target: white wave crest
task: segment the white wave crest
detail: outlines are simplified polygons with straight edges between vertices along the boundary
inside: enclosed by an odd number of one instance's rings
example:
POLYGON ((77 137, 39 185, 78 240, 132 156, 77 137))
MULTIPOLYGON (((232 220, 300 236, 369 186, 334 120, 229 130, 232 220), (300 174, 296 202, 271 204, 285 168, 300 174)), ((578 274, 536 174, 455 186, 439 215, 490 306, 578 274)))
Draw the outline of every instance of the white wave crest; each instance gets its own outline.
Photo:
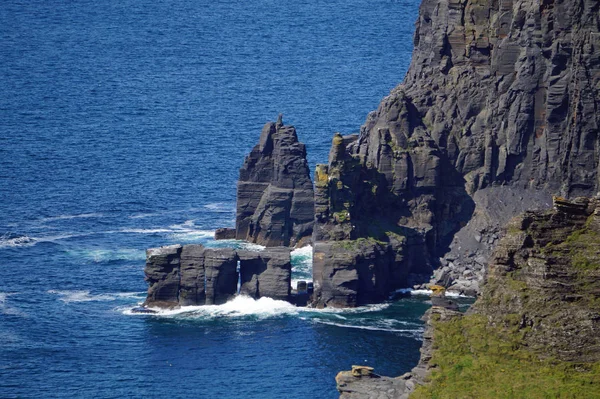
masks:
POLYGON ((87 290, 49 290, 48 293, 58 295, 60 300, 66 303, 100 301, 112 301, 126 299, 142 299, 146 292, 135 292, 113 293, 92 294, 87 290))
MULTIPOLYGON (((400 294, 409 294, 412 296, 432 296, 433 291, 428 289, 419 289, 403 288, 395 291, 395 293, 400 294)), ((445 297, 458 298, 474 298, 467 295, 461 294, 460 292, 451 290, 445 292, 445 297)))
POLYGON ((194 229, 183 230, 183 229, 178 231, 171 231, 171 234, 168 235, 171 239, 183 242, 195 242, 199 240, 203 240, 214 237, 214 230, 192 230, 194 229))
POLYGON ((35 245, 38 241, 37 239, 24 235, 20 236, 16 236, 10 233, 6 233, 0 237, 0 248, 13 248, 31 246, 35 245))
POLYGON ((42 222, 49 222, 63 220, 68 220, 80 218, 101 218, 105 216, 101 213, 82 213, 84 214, 65 215, 61 215, 50 217, 46 217, 39 220, 42 222))
POLYGON ((205 205, 204 204, 204 208, 217 213, 227 213, 234 212, 235 210, 235 204, 227 203, 210 203, 205 205))
POLYGON ((414 338, 420 338, 423 332, 423 329, 401 329, 384 327, 376 326, 363 325, 349 324, 340 323, 318 319, 312 319, 315 323, 346 328, 367 330, 376 331, 392 332, 401 333, 410 336, 414 338))
MULTIPOLYGON (((229 318, 235 318, 252 316, 261 319, 296 314, 301 310, 286 301, 275 300, 271 298, 264 297, 257 300, 247 296, 239 295, 232 300, 222 305, 186 306, 180 308, 167 310, 155 308, 149 308, 157 312, 151 315, 168 317, 179 316, 202 319, 229 318)), ((140 314, 132 312, 132 309, 127 309, 122 312, 125 314, 140 314)))
POLYGON ((80 250, 67 251, 69 254, 79 258, 89 259, 96 263, 105 262, 115 260, 145 260, 145 251, 136 249, 125 249, 112 250, 106 249, 80 250))
POLYGON ((104 233, 125 233, 146 234, 169 233, 173 231, 172 229, 156 228, 150 229, 146 229, 126 228, 128 229, 123 229, 115 231, 108 231, 104 233))
POLYGON ((313 249, 311 245, 308 245, 303 247, 294 249, 295 250, 291 251, 291 256, 304 258, 308 257, 312 258, 312 253, 313 249))

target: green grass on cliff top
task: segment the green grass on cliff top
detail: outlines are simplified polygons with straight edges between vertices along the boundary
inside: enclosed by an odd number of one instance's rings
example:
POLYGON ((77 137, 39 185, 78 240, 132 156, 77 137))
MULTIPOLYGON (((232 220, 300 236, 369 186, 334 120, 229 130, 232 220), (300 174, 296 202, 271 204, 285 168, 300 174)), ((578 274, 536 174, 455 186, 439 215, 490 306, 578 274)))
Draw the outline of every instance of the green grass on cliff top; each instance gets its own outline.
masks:
POLYGON ((438 367, 430 374, 430 384, 420 387, 411 395, 411 399, 447 398, 451 399, 472 398, 600 398, 600 364, 577 364, 548 360, 540 360, 538 356, 523 346, 521 339, 524 332, 516 327, 513 332, 489 326, 484 316, 472 314, 446 322, 435 322, 434 352, 431 364, 438 367))

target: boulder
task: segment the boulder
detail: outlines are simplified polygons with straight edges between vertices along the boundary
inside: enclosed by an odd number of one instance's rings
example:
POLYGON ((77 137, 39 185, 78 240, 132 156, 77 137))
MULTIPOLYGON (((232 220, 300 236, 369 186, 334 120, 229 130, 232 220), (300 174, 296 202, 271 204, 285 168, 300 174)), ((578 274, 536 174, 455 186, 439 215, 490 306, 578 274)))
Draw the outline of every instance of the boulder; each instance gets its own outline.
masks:
POLYGON ((220 240, 235 239, 236 237, 236 230, 231 228, 219 228, 215 230, 215 240, 220 240))

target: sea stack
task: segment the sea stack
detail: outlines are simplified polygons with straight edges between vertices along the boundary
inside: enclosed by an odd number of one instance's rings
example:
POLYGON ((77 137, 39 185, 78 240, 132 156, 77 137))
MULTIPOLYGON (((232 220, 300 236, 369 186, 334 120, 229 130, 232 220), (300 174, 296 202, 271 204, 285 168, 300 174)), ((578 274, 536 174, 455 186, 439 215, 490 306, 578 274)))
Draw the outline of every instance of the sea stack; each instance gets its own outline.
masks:
POLYGON ((269 122, 263 128, 259 142, 245 159, 244 163, 240 170, 240 175, 237 187, 237 209, 235 238, 270 247, 277 246, 296 246, 309 242, 312 233, 314 213, 314 199, 313 186, 307 161, 305 145, 298 141, 295 127, 283 125, 281 114, 276 122, 269 122))

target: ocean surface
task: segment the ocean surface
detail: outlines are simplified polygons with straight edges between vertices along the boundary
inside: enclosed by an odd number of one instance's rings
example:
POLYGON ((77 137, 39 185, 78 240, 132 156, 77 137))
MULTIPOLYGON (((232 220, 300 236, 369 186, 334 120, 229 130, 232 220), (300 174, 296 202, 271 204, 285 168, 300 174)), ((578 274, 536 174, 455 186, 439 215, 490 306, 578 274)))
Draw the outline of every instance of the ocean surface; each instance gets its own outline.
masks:
MULTIPOLYGON (((262 125, 283 112, 285 122, 296 126, 300 139, 307 144, 310 166, 326 161, 333 132, 356 133, 368 114, 402 80, 410 60, 418 0, 301 0, 292 2, 200 0, 78 0, 3 0, 0 6, 0 348, 0 398, 78 397, 269 398, 336 398, 334 375, 354 364, 369 364, 382 374, 399 375, 417 364, 423 326, 419 318, 429 306, 428 298, 415 296, 384 304, 348 310, 320 311, 299 308, 266 298, 256 301, 242 296, 225 305, 183 309, 155 315, 132 314, 130 310, 145 298, 144 266, 145 248, 175 243, 202 243, 209 246, 230 245, 261 249, 241 242, 213 242, 214 228, 234 225, 236 179, 245 154, 257 143, 262 125)), ((311 278, 310 247, 294 251, 294 279, 311 278)))

